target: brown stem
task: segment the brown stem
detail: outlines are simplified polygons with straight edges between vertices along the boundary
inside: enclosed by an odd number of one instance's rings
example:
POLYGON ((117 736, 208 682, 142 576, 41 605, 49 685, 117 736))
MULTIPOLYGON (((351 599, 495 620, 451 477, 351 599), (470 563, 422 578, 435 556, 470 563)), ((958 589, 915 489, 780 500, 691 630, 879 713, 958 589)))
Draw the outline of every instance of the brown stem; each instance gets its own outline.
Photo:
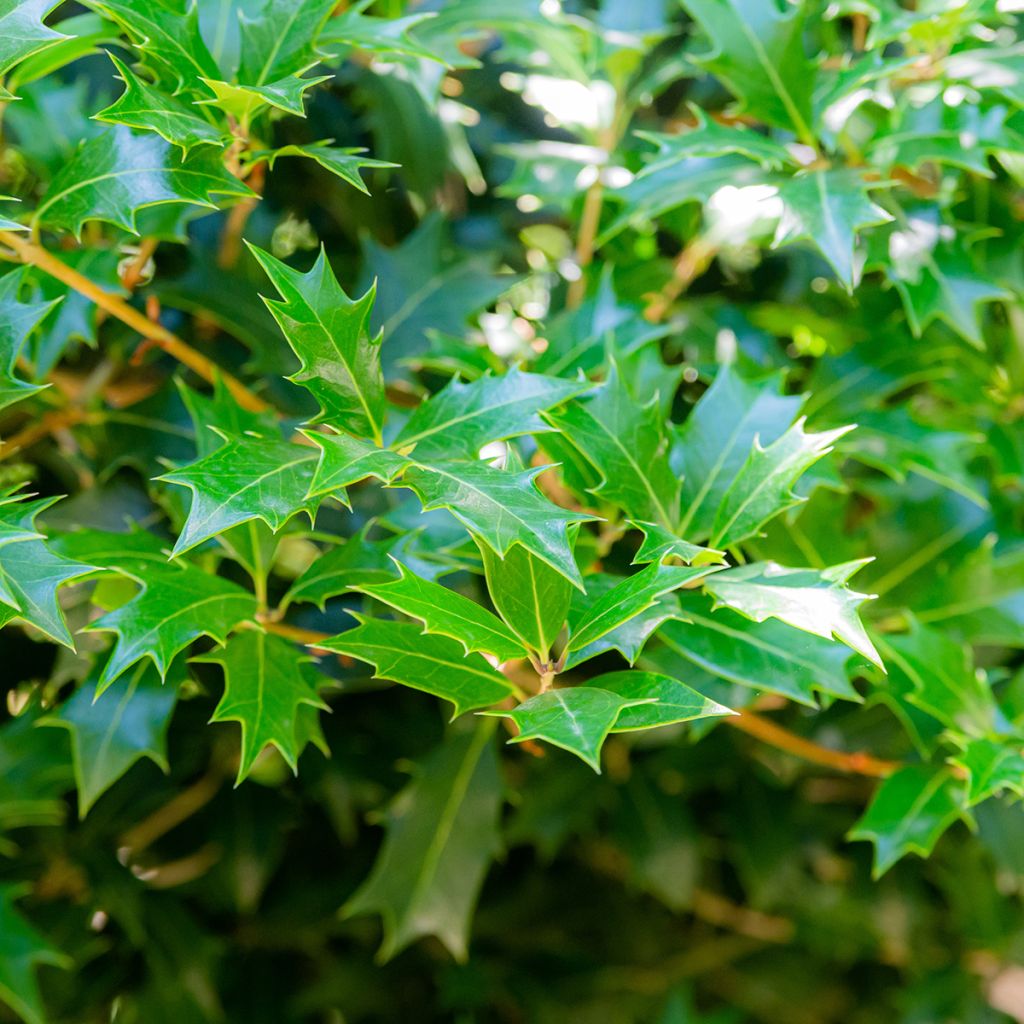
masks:
POLYGON ((586 293, 587 281, 586 270, 593 261, 597 232, 599 226, 603 197, 603 186, 599 177, 588 189, 585 195, 575 253, 575 260, 580 276, 570 284, 566 300, 568 308, 575 308, 581 303, 586 293))
POLYGON ((0 451, 0 462, 7 459, 42 439, 69 427, 87 420, 91 414, 81 408, 72 407, 45 414, 36 422, 22 429, 3 442, 0 451))
POLYGON ((131 828, 122 835, 120 845, 127 859, 137 854, 168 832, 189 818, 209 802, 219 792, 224 776, 218 769, 213 769, 191 786, 182 791, 148 817, 131 828))
POLYGON ((897 762, 883 760, 862 752, 845 753, 827 748, 802 737, 753 712, 745 711, 739 715, 724 719, 728 724, 770 745, 807 761, 843 772, 881 778, 887 777, 902 766, 897 762))
POLYGON ((663 320, 674 302, 707 267, 715 255, 715 247, 704 238, 699 236, 684 247, 675 261, 672 276, 650 303, 644 313, 645 318, 652 323, 657 323, 663 320))
POLYGON ((137 253, 133 260, 126 267, 121 278, 122 283, 129 292, 134 291, 140 281, 147 264, 154 254, 159 243, 158 239, 151 237, 142 240, 137 253))
POLYGON ((54 256, 44 248, 11 232, 0 231, 0 243, 9 247, 23 263, 35 266, 62 282, 92 301, 98 306, 158 345, 166 352, 211 384, 219 375, 240 405, 251 411, 264 411, 270 408, 269 404, 246 387, 243 383, 158 323, 153 322, 119 297, 103 290, 86 277, 54 256))

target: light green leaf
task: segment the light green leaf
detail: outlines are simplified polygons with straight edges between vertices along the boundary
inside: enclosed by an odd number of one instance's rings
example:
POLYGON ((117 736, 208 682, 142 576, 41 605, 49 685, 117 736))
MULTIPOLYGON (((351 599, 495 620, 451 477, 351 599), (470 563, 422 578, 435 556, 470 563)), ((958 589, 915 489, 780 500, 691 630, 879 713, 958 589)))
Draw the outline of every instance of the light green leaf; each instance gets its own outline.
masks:
POLYGON ((973 806, 993 796, 1009 791, 1024 798, 1024 748, 1019 738, 1005 738, 1001 740, 972 738, 960 742, 961 750, 949 759, 949 763, 962 772, 967 781, 967 805, 973 806))
POLYGON ((949 770, 923 765, 913 765, 901 769, 884 781, 877 790, 868 809, 849 834, 849 839, 872 841, 875 846, 874 877, 878 878, 904 856, 912 852, 926 858, 940 837, 956 820, 967 817, 963 785, 949 770))
POLYGON ((331 147, 329 140, 312 144, 300 145, 291 144, 271 151, 261 151, 254 154, 255 158, 266 157, 272 169, 279 157, 301 157, 313 160, 321 166, 365 194, 369 192, 359 172, 365 168, 379 168, 386 169, 400 166, 391 162, 368 158, 361 155, 367 151, 363 148, 347 148, 331 147))
POLYGON ((629 525, 643 532, 643 540, 631 564, 638 565, 654 562, 663 562, 669 559, 678 559, 688 565, 700 566, 726 563, 724 552, 691 543, 676 536, 664 527, 654 523, 639 521, 631 521, 629 525))
POLYGON ((247 777, 260 753, 269 745, 274 746, 295 772, 302 745, 300 715, 304 707, 328 709, 317 693, 317 675, 310 667, 311 659, 290 642, 257 629, 244 629, 233 635, 225 646, 192 660, 220 665, 224 673, 224 693, 214 712, 211 722, 234 721, 241 725, 241 745, 237 784, 247 777))
POLYGON ((188 488, 192 493, 190 512, 172 552, 176 556, 239 524, 259 519, 276 532, 294 515, 305 512, 312 523, 319 501, 308 497, 318 453, 314 447, 286 442, 279 437, 246 437, 232 438, 224 445, 190 465, 162 476, 159 480, 188 488))
POLYGON ((394 800, 386 813, 387 838, 370 876, 344 907, 345 916, 379 912, 384 922, 384 937, 378 958, 388 960, 422 935, 436 935, 457 960, 466 960, 470 919, 489 863, 500 850, 499 818, 504 793, 493 741, 493 727, 485 721, 474 730, 454 733, 418 766, 414 779, 394 800))
POLYGON ((84 144, 72 159, 52 179, 34 214, 34 222, 80 235, 84 223, 93 220, 106 221, 135 234, 137 214, 144 209, 163 204, 188 204, 210 209, 218 208, 214 196, 234 198, 252 197, 251 189, 224 168, 219 155, 204 147, 183 158, 169 142, 151 133, 135 135, 130 128, 118 125, 84 144))
POLYGON ((381 368, 379 339, 371 339, 367 332, 368 319, 374 302, 375 291, 372 287, 359 300, 350 300, 338 283, 322 249, 312 268, 304 274, 294 270, 262 250, 250 245, 251 251, 281 295, 283 301, 263 299, 301 362, 302 369, 289 379, 307 388, 321 405, 321 417, 336 428, 363 437, 372 437, 380 446, 386 406, 381 368))
POLYGON ((501 558, 485 543, 478 543, 489 593, 499 613, 525 645, 536 653, 541 661, 547 661, 551 650, 566 620, 573 592, 572 584, 566 577, 532 554, 520 544, 513 544, 501 558))
POLYGON ((324 46, 339 44, 367 52, 386 56, 399 55, 445 63, 444 58, 419 42, 410 34, 416 27, 437 16, 434 11, 420 12, 401 17, 379 17, 363 14, 364 10, 371 5, 364 2, 353 4, 329 20, 319 38, 320 44, 324 46))
POLYGON ((462 645, 466 653, 481 652, 494 655, 500 662, 523 657, 526 653, 522 643, 503 621, 474 601, 435 582, 422 579, 395 559, 400 578, 387 581, 355 584, 352 589, 375 598, 405 614, 422 621, 426 632, 452 638, 462 645))
POLYGON ((591 679, 588 685, 611 692, 628 699, 654 699, 656 703, 645 703, 626 708, 620 713, 612 732, 623 732, 652 728, 700 719, 735 714, 732 710, 700 694, 676 679, 666 675, 638 670, 625 670, 602 674, 591 679))
POLYGON ((812 434, 804 431, 804 419, 801 418, 775 442, 764 448, 756 438, 753 447, 718 507, 711 533, 711 546, 727 547, 756 535, 769 520, 803 500, 790 489, 811 466, 831 451, 833 443, 853 429, 852 425, 812 434))
POLYGON ((757 622, 775 618, 799 629, 827 639, 836 638, 884 670, 881 659, 858 617, 857 606, 872 597, 848 589, 846 585, 850 577, 871 560, 862 560, 822 569, 788 568, 773 562, 759 562, 728 569, 707 580, 704 589, 715 599, 715 608, 727 607, 757 622))
POLYGON ((467 655, 462 644, 446 636, 422 633, 417 625, 397 621, 359 618, 359 626, 321 643, 316 647, 347 655, 373 665, 376 678, 388 679, 448 700, 455 706, 455 717, 468 711, 498 703, 513 693, 513 686, 479 654, 467 655))
POLYGON ((70 732, 80 819, 84 818, 96 801, 140 759, 149 758, 165 772, 169 771, 166 747, 167 732, 178 697, 178 689, 186 677, 183 663, 177 661, 164 681, 152 665, 143 661, 97 698, 98 669, 52 715, 43 719, 41 724, 62 727, 70 732))
POLYGON ((538 738, 575 754, 600 775, 600 752, 604 742, 623 710, 643 704, 653 704, 657 698, 631 698, 591 686, 553 689, 538 695, 510 710, 493 710, 482 713, 512 719, 521 731, 508 742, 517 743, 538 738))

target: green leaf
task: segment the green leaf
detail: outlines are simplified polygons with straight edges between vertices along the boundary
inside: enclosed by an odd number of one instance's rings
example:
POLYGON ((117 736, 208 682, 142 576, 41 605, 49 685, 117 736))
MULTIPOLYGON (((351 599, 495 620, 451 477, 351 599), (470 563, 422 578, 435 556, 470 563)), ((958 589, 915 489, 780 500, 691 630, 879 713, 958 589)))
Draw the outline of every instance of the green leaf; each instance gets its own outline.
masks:
POLYGON ((730 363, 720 367, 714 380, 679 430, 672 454, 672 465, 682 477, 682 505, 684 509, 678 532, 699 541, 710 535, 718 509, 743 466, 755 441, 767 446, 777 440, 794 420, 802 399, 782 395, 782 373, 751 379, 741 375, 730 363))
POLYGON ((520 544, 513 544, 501 558, 485 543, 478 543, 490 596, 500 615, 527 647, 536 652, 542 662, 547 660, 566 620, 573 592, 572 584, 566 577, 532 554, 520 544))
POLYGON ((793 131, 804 144, 814 146, 815 140, 809 126, 811 121, 811 98, 816 76, 815 68, 806 55, 803 44, 804 14, 802 5, 788 5, 783 9, 773 0, 682 0, 684 8, 698 22, 715 49, 709 55, 695 58, 701 66, 718 77, 741 102, 744 111, 766 123, 793 131))
POLYGON ((316 558, 292 584, 281 603, 282 609, 295 602, 311 602, 323 609, 328 599, 343 593, 360 584, 378 582, 394 578, 396 566, 392 554, 403 538, 399 535, 380 540, 367 539, 373 524, 369 524, 344 542, 333 546, 321 556, 316 558))
POLYGON ((996 740, 980 738, 973 738, 959 743, 962 749, 949 759, 949 763, 962 772, 967 782, 967 806, 973 806, 999 794, 1009 791, 1019 796, 1024 796, 1024 750, 1019 739, 996 740))
POLYGON ((146 65, 168 78, 176 92, 189 91, 208 94, 199 84, 205 78, 219 78, 219 69, 201 37, 197 12, 198 4, 186 5, 176 0, 166 3, 149 0, 86 0, 87 5, 116 22, 132 40, 146 65))
POLYGON ((458 641, 467 653, 480 652, 494 655, 500 662, 523 657, 525 653, 522 643, 505 623, 473 600, 432 581, 422 579, 395 559, 400 578, 381 582, 355 584, 352 589, 370 596, 407 615, 421 620, 427 633, 443 635, 458 641))
POLYGON ((309 490, 310 497, 329 495, 347 503, 345 487, 369 477, 373 477, 386 483, 390 483, 400 476, 409 465, 409 460, 404 456, 385 448, 381 448, 370 442, 344 434, 329 434, 321 432, 303 431, 305 435, 321 449, 318 461, 309 490))
POLYGON ((755 692, 768 691, 811 707, 817 707, 816 692, 855 701, 861 699, 847 677, 845 667, 850 655, 844 647, 778 622, 755 623, 727 610, 712 611, 711 598, 697 594, 686 594, 677 598, 681 607, 676 621, 665 622, 658 634, 662 647, 645 649, 641 665, 669 675, 685 678, 688 662, 722 678, 752 688, 755 692))
POLYGON ((580 451, 603 477, 595 493, 600 499, 618 505, 629 518, 654 521, 671 529, 679 517, 679 482, 668 463, 668 437, 656 397, 641 406, 629 391, 613 363, 607 379, 589 399, 574 402, 561 411, 545 413, 544 418, 580 451))
POLYGON ((69 731, 71 739, 80 818, 84 818, 97 800, 139 760, 147 757, 165 772, 169 771, 167 756, 167 732, 178 697, 178 688, 187 679, 183 663, 176 662, 164 681, 152 665, 142 662, 128 675, 123 676, 101 696, 96 696, 100 670, 94 671, 60 707, 55 714, 43 719, 41 724, 61 727, 69 731))
POLYGON ((476 459, 481 449, 489 442, 545 431, 548 427, 538 414, 549 410, 591 387, 588 381, 569 381, 512 368, 502 376, 485 376, 469 383, 453 380, 442 390, 417 407, 391 445, 404 451, 415 445, 413 453, 417 459, 452 458, 476 459))
POLYGON ((226 134, 199 113, 199 109, 158 88, 147 83, 135 75, 112 54, 108 54, 125 86, 125 91, 116 102, 93 116, 98 121, 154 132, 171 144, 180 146, 185 156, 193 147, 206 144, 218 146, 223 144, 226 134))
POLYGON ((753 447, 718 507, 711 531, 711 546, 727 547, 756 535, 769 520, 804 500, 792 492, 791 488, 808 469, 832 450, 833 443, 853 429, 852 425, 812 434, 804 430, 804 419, 801 418, 775 442, 765 447, 756 438, 753 447))
POLYGON ((513 744, 536 738, 577 755, 600 775, 600 753, 604 742, 624 709, 656 702, 654 697, 632 698, 591 686, 552 689, 534 697, 510 710, 493 710, 482 713, 512 719, 519 729, 519 734, 508 741, 513 744))
POLYGON ((361 155, 367 151, 363 148, 347 148, 331 147, 329 140, 305 145, 289 145, 268 151, 261 151, 254 154, 255 158, 265 157, 273 170, 278 157, 300 157, 310 159, 368 196, 369 192, 359 172, 365 168, 377 168, 388 169, 400 166, 391 162, 368 158, 361 155))
POLYGON ((865 559, 821 569, 789 568, 770 562, 751 563, 717 573, 706 581, 704 590, 715 599, 715 608, 728 607, 758 623, 774 617, 799 629, 827 639, 836 638, 881 668, 882 660, 858 617, 857 606, 871 597, 846 588, 849 578, 866 564, 865 559))
POLYGON ((726 563, 724 552, 694 544, 675 536, 672 532, 657 524, 640 521, 631 521, 629 525, 643 532, 643 540, 631 564, 637 565, 655 562, 663 562, 671 558, 678 559, 688 565, 701 566, 726 563))
POLYGON ((34 222, 53 228, 69 230, 79 237, 84 223, 94 220, 104 221, 136 234, 136 218, 141 210, 163 204, 188 204, 210 209, 218 208, 214 196, 237 198, 252 197, 251 190, 223 166, 220 157, 204 146, 189 156, 182 157, 169 142, 150 133, 138 135, 125 126, 115 126, 84 144, 72 159, 52 179, 34 214, 34 222))
POLYGON ((465 961, 471 916, 489 864, 500 849, 499 817, 503 799, 503 786, 489 723, 481 723, 475 730, 454 733, 419 765, 412 781, 391 803, 386 816, 387 836, 371 875, 344 907, 345 916, 379 912, 385 926, 379 958, 386 961, 423 935, 436 935, 456 959, 465 961))
POLYGON ((425 511, 445 507, 501 558, 517 543, 559 572, 581 590, 582 581, 568 537, 570 523, 586 521, 595 517, 559 508, 542 496, 533 481, 543 467, 520 471, 503 471, 481 462, 441 464, 413 464, 401 479, 401 486, 411 488, 420 499, 425 511))
POLYGON ((45 713, 37 699, 30 702, 19 715, 4 722, 0 729, 0 837, 6 830, 25 826, 58 825, 65 819, 67 807, 64 796, 74 785, 71 751, 66 737, 38 728, 45 713))
POLYGON ((32 384, 15 377, 15 368, 24 348, 27 339, 60 300, 26 303, 19 301, 17 296, 24 278, 21 272, 14 272, 0 276, 0 410, 5 408, 44 389, 45 385, 32 384))
POLYGON ((347 655, 373 665, 376 678, 388 679, 448 700, 454 705, 456 717, 468 711, 498 703, 513 693, 513 686, 479 654, 467 654, 461 643, 446 636, 422 633, 417 625, 397 621, 359 618, 359 626, 321 643, 316 647, 347 655))
POLYGON ((302 369, 289 379, 307 388, 321 405, 321 417, 333 426, 361 437, 372 437, 380 446, 386 406, 380 360, 380 342, 367 334, 367 324, 376 293, 372 287, 358 300, 350 300, 338 283, 322 249, 312 268, 304 274, 294 270, 262 250, 248 246, 281 295, 281 301, 264 299, 290 345, 302 363, 302 369))
POLYGON ((52 947, 15 909, 14 902, 23 892, 20 886, 4 883, 0 888, 0 1000, 8 1006, 28 1024, 44 1024, 47 1019, 36 978, 36 968, 43 964, 65 968, 72 967, 70 959, 52 947))
POLYGON ((228 440, 226 444, 188 466, 159 477, 162 481, 188 488, 192 493, 191 509, 171 554, 178 555, 239 524, 259 519, 276 532, 298 513, 305 512, 312 523, 319 501, 308 497, 318 453, 313 447, 286 442, 278 437, 241 437, 228 440))
POLYGON ((880 187, 879 183, 866 180, 860 172, 848 169, 810 170, 779 182, 779 194, 784 210, 773 241, 775 247, 803 241, 817 249, 834 270, 846 290, 851 291, 859 283, 861 267, 854 257, 856 238, 862 229, 891 221, 892 217, 868 197, 869 189, 880 187))
POLYGON ((87 551, 95 564, 111 568, 140 584, 142 590, 125 604, 88 625, 88 630, 115 633, 115 647, 99 678, 97 689, 101 692, 141 658, 150 658, 163 679, 176 655, 199 636, 209 636, 222 645, 230 631, 256 614, 256 600, 251 594, 229 581, 191 565, 168 562, 159 539, 143 532, 131 534, 109 534, 95 531, 71 536, 70 551, 87 551))
MULTIPOLYGON (((45 25, 42 20, 59 4, 59 0, 1 0, 0 5, 0 76, 6 76, 12 67, 33 54, 52 46, 65 38, 64 34, 45 25)), ((9 91, 0 86, 0 99, 7 100, 14 98, 9 91)))
POLYGON ((0 503, 0 522, 3 526, 0 545, 0 627, 17 620, 25 622, 60 644, 73 649, 74 643, 59 602, 59 590, 65 584, 94 572, 95 566, 64 557, 53 550, 37 531, 35 525, 35 517, 56 500, 51 498, 24 504, 0 503))
POLYGON ((600 595, 574 625, 566 650, 577 651, 600 639, 618 626, 655 605, 660 597, 715 572, 715 567, 701 566, 676 566, 651 563, 643 569, 624 579, 611 589, 600 595))
POLYGON ((1008 729, 1008 724, 1003 720, 987 682, 975 671, 969 649, 938 630, 926 628, 913 621, 910 632, 879 639, 891 672, 898 677, 895 682, 897 687, 906 691, 908 701, 930 715, 954 733, 966 737, 984 737, 1008 729))
POLYGON ((696 121, 695 125, 677 134, 637 131, 637 136, 658 146, 660 151, 644 167, 640 173, 641 177, 673 170, 681 161, 696 157, 712 157, 735 154, 754 160, 766 169, 776 170, 795 165, 794 158, 783 144, 764 134, 738 125, 723 125, 713 120, 698 106, 690 103, 689 108, 696 121))
POLYGON ((444 58, 419 42, 410 34, 416 27, 437 16, 435 12, 423 12, 395 18, 366 15, 362 12, 369 4, 357 3, 331 18, 318 38, 322 46, 340 44, 370 53, 386 56, 401 55, 444 63, 444 58))
POLYGON ((313 660, 288 641, 258 629, 244 629, 233 635, 224 647, 198 657, 194 661, 221 665, 224 675, 224 693, 213 714, 213 722, 234 721, 241 726, 240 759, 236 785, 247 777, 260 753, 270 744, 276 748, 294 772, 302 746, 303 726, 301 716, 304 708, 328 709, 317 693, 317 675, 309 666, 313 660))
POLYGON ((258 15, 252 19, 243 16, 241 24, 241 59, 237 78, 244 88, 274 106, 287 112, 303 115, 303 96, 306 89, 324 79, 303 79, 299 77, 319 62, 321 56, 316 45, 317 37, 336 4, 329 0, 266 0, 258 15))
POLYGON ((225 445, 227 436, 238 438, 244 435, 272 435, 277 430, 275 417, 265 412, 253 412, 240 406, 218 373, 214 381, 212 395, 207 395, 188 387, 179 379, 177 383, 179 394, 194 425, 196 454, 199 459, 204 459, 225 445))
POLYGON ((602 674, 591 679, 588 685, 611 692, 628 699, 647 700, 654 697, 655 703, 645 703, 626 708, 620 713, 612 732, 623 732, 652 728, 700 719, 735 714, 732 710, 702 695, 678 680, 667 675, 637 670, 625 670, 602 674))
POLYGON ((967 816, 962 783, 948 770, 922 765, 913 765, 901 769, 884 781, 877 790, 868 809, 849 834, 849 839, 871 841, 875 844, 874 877, 878 878, 904 856, 912 852, 926 858, 942 834, 957 820, 967 816))

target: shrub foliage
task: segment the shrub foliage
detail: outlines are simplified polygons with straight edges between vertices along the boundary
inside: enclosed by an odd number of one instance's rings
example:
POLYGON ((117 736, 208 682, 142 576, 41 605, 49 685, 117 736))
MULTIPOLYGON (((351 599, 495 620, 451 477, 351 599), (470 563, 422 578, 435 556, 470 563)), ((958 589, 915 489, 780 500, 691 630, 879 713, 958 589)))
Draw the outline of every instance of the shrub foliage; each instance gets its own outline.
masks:
POLYGON ((1009 1020, 1020 948, 1024 766, 1024 638, 1022 264, 1024 54, 1012 5, 986 0, 599 0, 195 0, 0 0, 4 120, 0 300, 0 640, 7 666, 0 750, 0 1019, 64 1022, 320 1021, 849 1022, 1009 1020))

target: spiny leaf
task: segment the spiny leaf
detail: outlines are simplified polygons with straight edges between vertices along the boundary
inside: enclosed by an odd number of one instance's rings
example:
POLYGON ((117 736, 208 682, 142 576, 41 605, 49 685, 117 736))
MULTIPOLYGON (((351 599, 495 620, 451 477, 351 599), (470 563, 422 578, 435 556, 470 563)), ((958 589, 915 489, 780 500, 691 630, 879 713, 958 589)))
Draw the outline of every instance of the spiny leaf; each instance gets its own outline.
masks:
POLYGON ((798 479, 816 462, 831 451, 833 443, 854 428, 852 425, 812 434, 803 430, 804 422, 803 417, 775 442, 765 447, 755 438, 754 446, 719 505, 711 531, 711 546, 727 547, 755 535, 769 520, 802 500, 790 490, 798 479))
POLYGON ((166 747, 167 732, 178 697, 178 691, 186 676, 183 663, 177 661, 163 681, 152 664, 142 662, 99 697, 96 689, 101 670, 95 670, 54 714, 44 719, 41 724, 62 727, 70 732, 80 817, 84 818, 96 801, 140 759, 149 758, 165 772, 169 771, 166 747))
MULTIPOLYGON (((24 59, 61 41, 66 36, 44 24, 43 19, 59 4, 60 0, 1 0, 0 5, 0 76, 6 76, 9 70, 24 59)), ((9 91, 0 86, 0 99, 7 100, 14 98, 9 91)))
POLYGON ((154 132, 170 143, 181 147, 184 154, 197 145, 221 145, 226 135, 200 113, 201 108, 186 103, 174 96, 147 83, 132 73, 129 68, 112 54, 108 54, 125 86, 125 90, 115 103, 94 115, 96 120, 154 132))
POLYGON ((17 296, 24 279, 22 272, 13 272, 0 277, 0 410, 42 390, 45 385, 34 384, 21 380, 15 376, 15 367, 21 355, 27 339, 60 300, 26 303, 19 301, 17 296))
POLYGON ((538 414, 549 410, 591 387, 588 381, 568 381, 540 374, 528 373, 513 368, 501 376, 485 376, 467 384, 454 379, 442 390, 417 407, 393 442, 393 447, 403 451, 415 445, 414 454, 417 459, 450 458, 476 459, 481 449, 489 442, 544 431, 548 427, 538 414))
POLYGON ((534 697, 510 710, 495 710, 482 713, 511 719, 519 727, 519 734, 511 739, 509 743, 517 743, 532 739, 540 739, 577 755, 600 775, 600 753, 604 742, 623 710, 655 702, 655 697, 632 698, 591 686, 552 689, 534 697))
POLYGON ((631 521, 630 525, 643 532, 643 540, 631 564, 636 565, 665 561, 671 558, 679 559, 688 565, 699 566, 717 564, 724 564, 726 560, 724 552, 694 544, 676 536, 664 527, 654 523, 639 521, 631 521))
POLYGON ((384 925, 384 937, 378 958, 388 960, 422 935, 436 935, 457 959, 465 960, 471 915, 488 865, 500 849, 499 818, 504 793, 490 723, 481 723, 475 730, 454 733, 419 766, 413 780, 390 805, 386 817, 387 833, 384 846, 369 878, 343 908, 346 916, 380 912, 384 925))
POLYGON ((726 606, 757 622, 775 618, 825 639, 835 637, 878 666, 883 668, 881 658, 858 618, 857 606, 871 596, 852 591, 845 586, 850 577, 866 564, 863 560, 819 570, 783 567, 773 562, 753 563, 725 570, 706 580, 705 589, 715 600, 715 608, 726 606))
POLYGON ((135 234, 137 215, 144 209, 163 204, 189 204, 210 209, 218 207, 213 196, 250 197, 254 193, 223 166, 220 156, 203 147, 183 158, 169 142, 151 133, 136 135, 131 129, 119 125, 111 128, 83 145, 72 160, 53 177, 34 214, 34 222, 54 228, 65 229, 79 236, 85 223, 92 220, 106 221, 135 234))
POLYGON ((1024 748, 1019 738, 1006 738, 999 740, 973 738, 959 743, 962 749, 949 759, 949 763, 962 772, 967 781, 967 805, 973 806, 1007 790, 1019 796, 1024 796, 1024 748))
POLYGON ((353 585, 353 589, 379 600, 405 614, 421 620, 426 632, 456 639, 467 652, 491 653, 501 662, 525 655, 523 644, 503 621, 469 598, 434 582, 420 578, 396 560, 399 579, 353 585))
POLYGON ((370 442, 345 434, 328 434, 323 432, 303 431, 305 435, 321 449, 319 458, 309 490, 310 497, 330 495, 342 501, 347 501, 344 488, 368 477, 373 477, 386 483, 390 483, 400 476, 409 465, 409 459, 387 448, 381 448, 370 442))
POLYGON ((870 841, 875 844, 874 877, 879 877, 909 852, 927 857, 942 834, 957 820, 967 816, 962 783, 948 770, 922 765, 913 765, 901 769, 884 781, 877 790, 868 809, 849 834, 849 839, 870 841))
POLYGON ((678 680, 667 675, 637 670, 626 670, 602 674, 590 680, 589 685, 611 692, 628 699, 654 699, 656 703, 646 703, 626 708, 621 712, 612 731, 621 732, 640 730, 711 717, 717 717, 735 714, 732 710, 702 695, 678 680))
POLYGON ((262 250, 250 245, 251 251, 282 297, 281 301, 264 299, 290 345, 302 362, 302 370, 289 379, 306 387, 321 404, 321 417, 338 429, 363 437, 370 436, 380 445, 386 407, 378 341, 367 335, 367 325, 375 294, 373 287, 357 300, 350 300, 337 282, 323 248, 312 268, 304 274, 294 270, 262 250))
POLYGON ((385 169, 394 168, 398 165, 388 161, 383 161, 362 156, 367 151, 363 148, 347 148, 331 147, 329 140, 312 144, 300 145, 291 144, 274 150, 256 153, 255 158, 266 157, 272 169, 279 157, 300 157, 310 159, 368 196, 369 192, 360 174, 361 170, 378 168, 385 169))
POLYGON ((452 702, 455 716, 499 702, 513 693, 513 686, 478 654, 467 655, 461 643, 446 636, 421 633, 420 626, 390 620, 366 619, 353 629, 318 644, 320 648, 351 656, 374 666, 376 678, 385 678, 432 694, 452 702))
POLYGON ((301 730, 300 715, 305 707, 328 709, 317 693, 316 674, 310 668, 311 659, 289 641, 257 629, 244 629, 233 635, 224 647, 193 660, 221 665, 224 673, 224 693, 214 712, 211 722, 234 721, 241 725, 241 748, 237 782, 241 783, 250 772, 258 756, 267 745, 273 745, 293 770, 297 772, 301 730))
POLYGON ((585 521, 595 517, 566 510, 554 505, 541 495, 533 481, 542 468, 515 472, 501 471, 482 462, 414 464, 404 474, 401 485, 412 489, 421 500, 424 510, 445 507, 499 556, 504 556, 515 543, 519 544, 558 571, 577 587, 582 589, 582 579, 568 539, 568 528, 571 523, 585 521))
POLYGON ((319 501, 308 497, 318 453, 310 446, 289 443, 277 437, 236 437, 191 465, 164 475, 159 480, 188 488, 192 493, 190 512, 172 553, 178 555, 241 523, 259 519, 276 532, 293 516, 305 511, 312 523, 319 501))

